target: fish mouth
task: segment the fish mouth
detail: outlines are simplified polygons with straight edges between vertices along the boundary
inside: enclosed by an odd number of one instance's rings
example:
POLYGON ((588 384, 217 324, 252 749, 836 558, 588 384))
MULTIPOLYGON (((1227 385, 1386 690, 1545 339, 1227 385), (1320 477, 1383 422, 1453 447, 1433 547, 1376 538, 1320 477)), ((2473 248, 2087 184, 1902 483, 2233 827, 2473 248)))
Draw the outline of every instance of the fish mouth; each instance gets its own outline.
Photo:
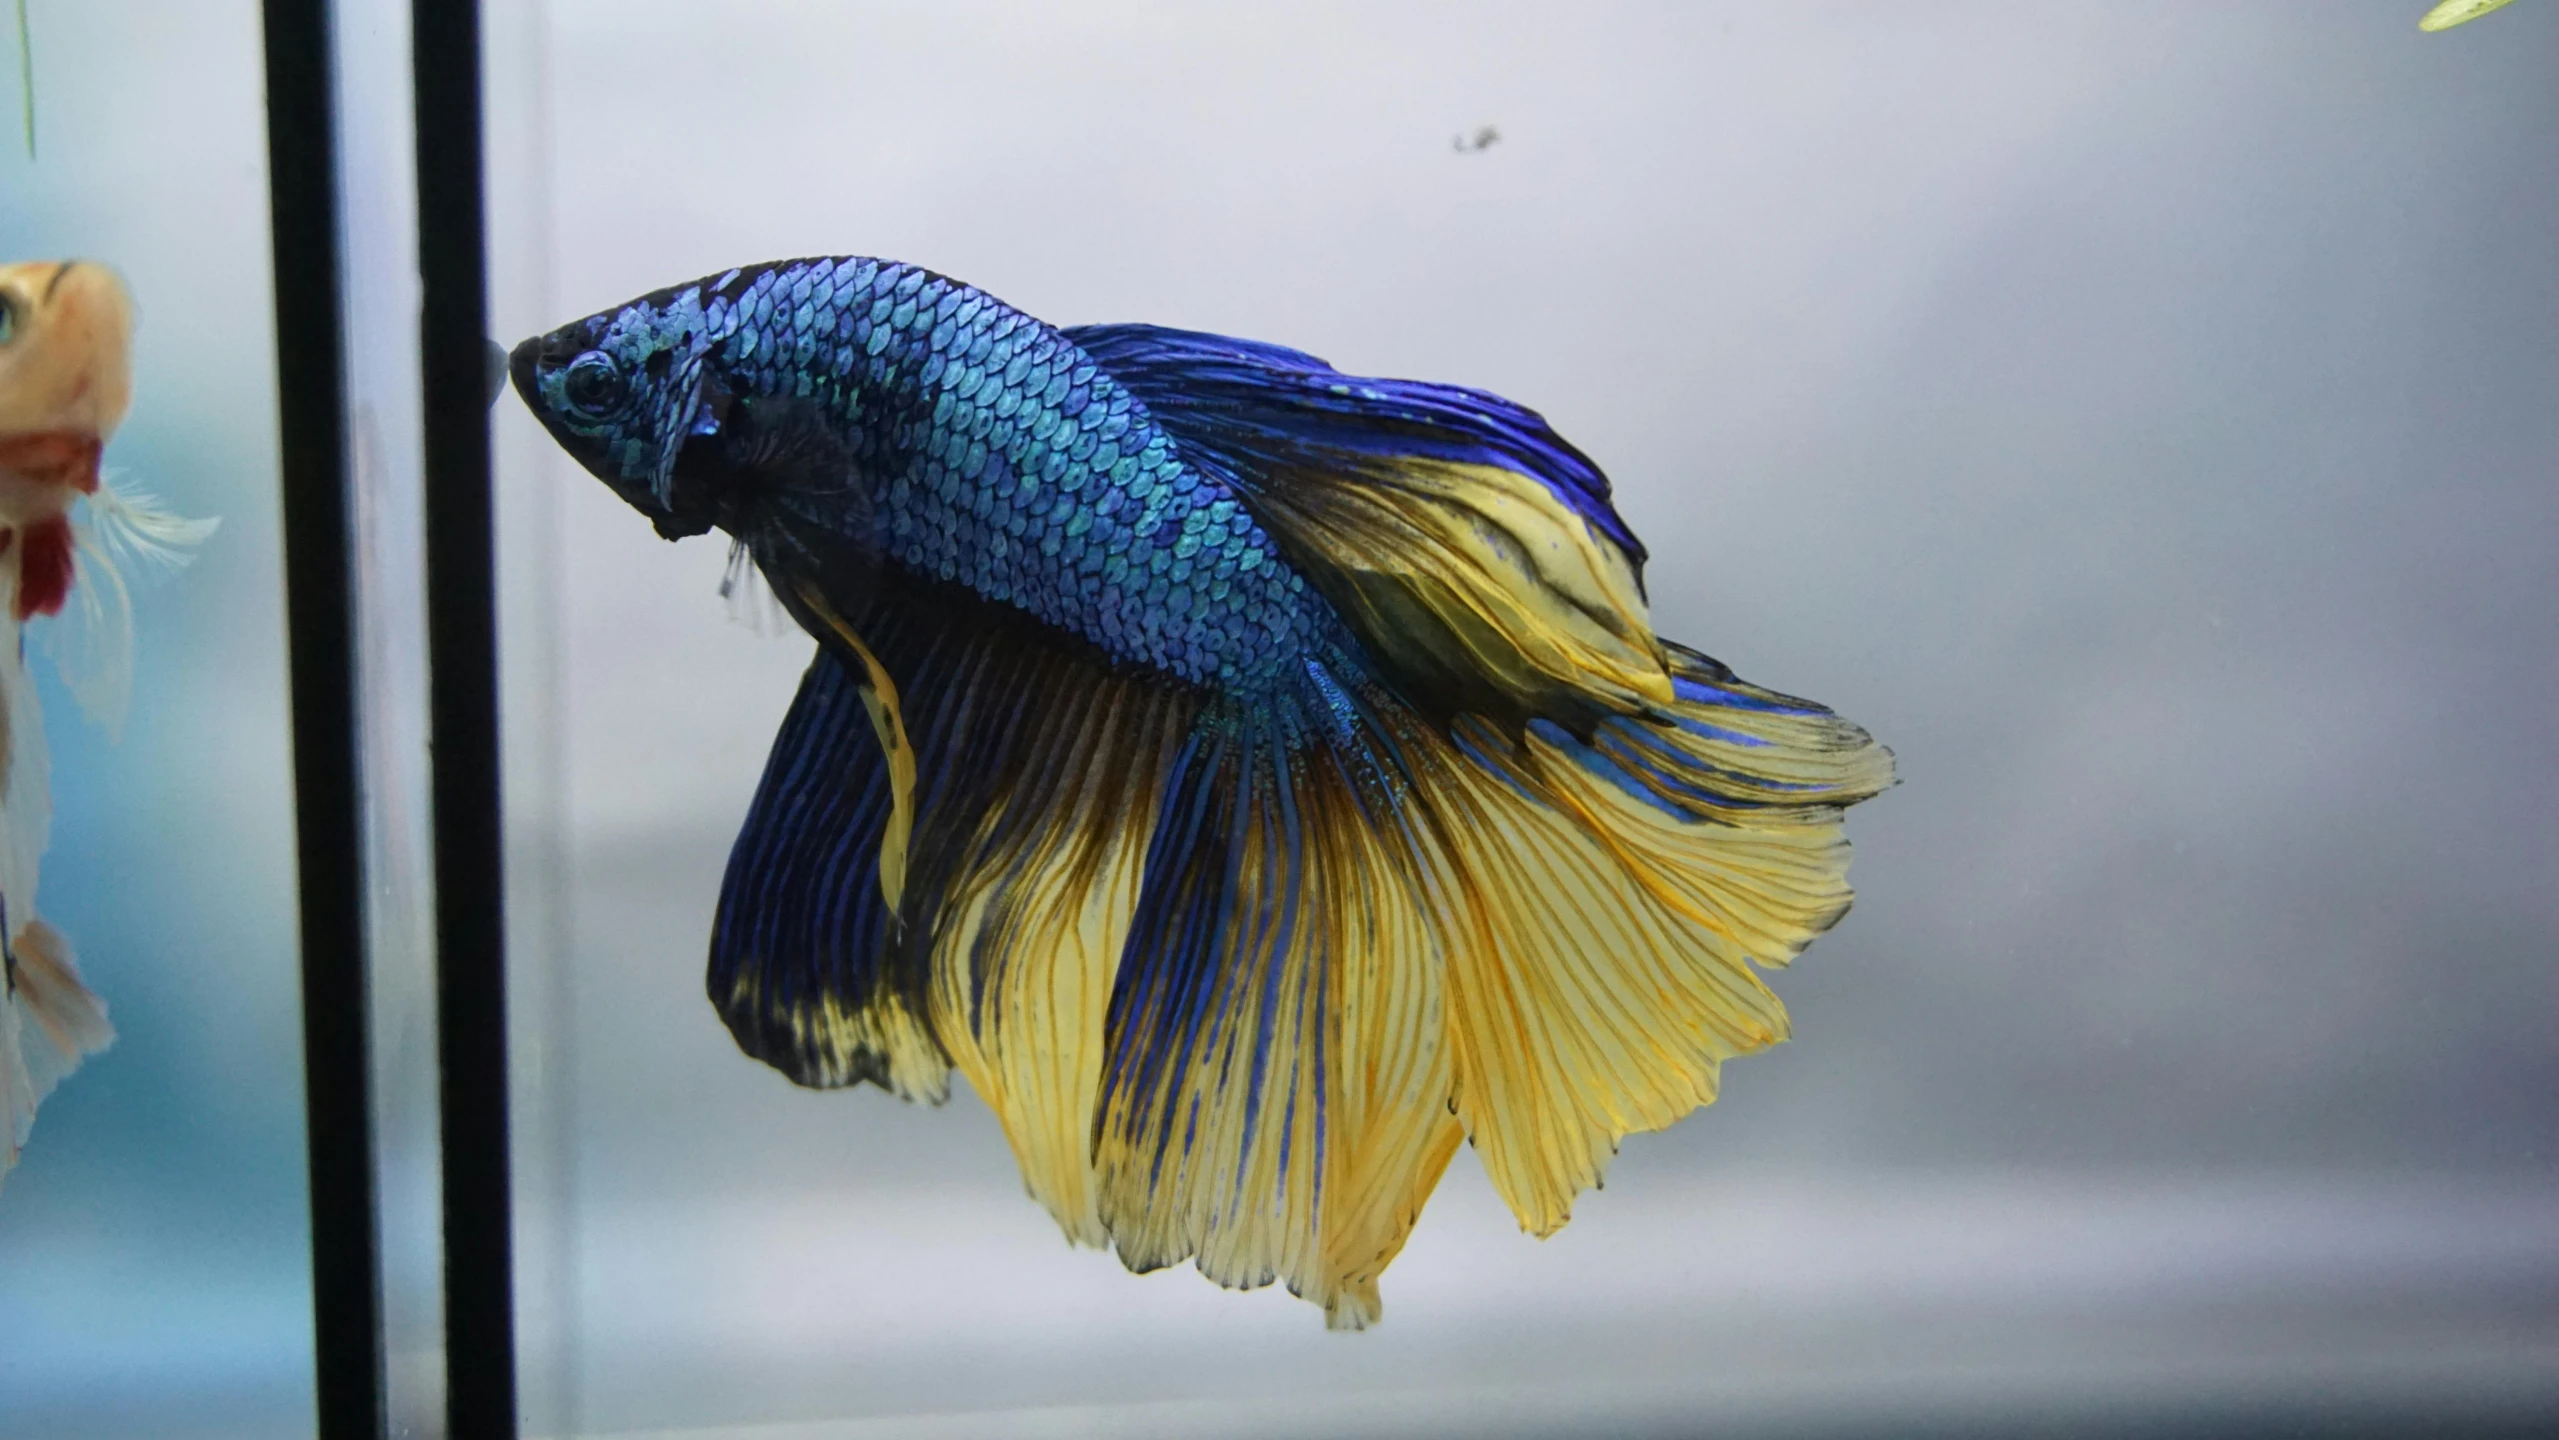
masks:
POLYGON ((541 411, 538 387, 539 363, 551 341, 552 336, 541 336, 525 340, 515 347, 508 357, 506 367, 507 373, 520 398, 538 415, 541 411))

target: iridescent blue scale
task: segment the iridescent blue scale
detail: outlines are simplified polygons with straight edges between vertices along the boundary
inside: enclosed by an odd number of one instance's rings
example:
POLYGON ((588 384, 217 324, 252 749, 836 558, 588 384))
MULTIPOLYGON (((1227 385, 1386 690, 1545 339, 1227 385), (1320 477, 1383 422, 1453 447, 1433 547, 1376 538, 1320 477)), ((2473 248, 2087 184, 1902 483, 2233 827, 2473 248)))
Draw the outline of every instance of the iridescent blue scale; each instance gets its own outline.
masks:
POLYGON ((771 267, 700 300, 715 355, 726 374, 764 396, 826 398, 879 498, 871 541, 899 565, 1016 606, 1129 662, 1228 690, 1295 682, 1305 656, 1340 645, 1338 628, 1225 484, 1187 468, 1142 405, 1060 332, 972 288, 909 265, 822 260, 771 267))

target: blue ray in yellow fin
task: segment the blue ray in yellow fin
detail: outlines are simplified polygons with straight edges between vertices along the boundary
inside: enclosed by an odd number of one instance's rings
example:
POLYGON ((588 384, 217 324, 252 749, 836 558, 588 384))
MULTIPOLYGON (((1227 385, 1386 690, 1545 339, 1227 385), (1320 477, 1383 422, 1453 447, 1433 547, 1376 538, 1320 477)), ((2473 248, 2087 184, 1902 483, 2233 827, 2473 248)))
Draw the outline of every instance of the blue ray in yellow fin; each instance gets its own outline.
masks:
POLYGON ((1094 1150, 1105 1224, 1126 1264, 1143 1271, 1195 1257, 1203 1274, 1240 1288, 1278 1281, 1326 1308, 1330 1323, 1356 1329, 1378 1316, 1377 1278, 1399 1250, 1461 1136, 1453 1113, 1439 946, 1429 927, 1425 850, 1401 813, 1412 789, 1385 696, 1352 691, 1310 666, 1309 690, 1336 711, 1336 726, 1293 730, 1245 706, 1206 713, 1174 761, 1148 850, 1140 901, 1113 992, 1094 1150))

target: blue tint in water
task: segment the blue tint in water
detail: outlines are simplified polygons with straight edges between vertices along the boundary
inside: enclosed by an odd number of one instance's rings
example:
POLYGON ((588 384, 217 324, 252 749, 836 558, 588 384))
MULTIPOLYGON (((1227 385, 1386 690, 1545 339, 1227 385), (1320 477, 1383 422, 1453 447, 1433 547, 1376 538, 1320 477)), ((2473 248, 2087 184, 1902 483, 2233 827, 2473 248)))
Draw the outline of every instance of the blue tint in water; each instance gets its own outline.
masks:
POLYGON ((311 1350, 292 824, 278 532, 259 10, 246 0, 171 2, 112 16, 89 6, 37 7, 44 143, 40 164, 0 145, 0 257, 86 256, 116 265, 137 295, 136 408, 106 453, 107 469, 191 515, 221 515, 224 524, 187 571, 138 586, 135 695, 120 742, 88 723, 33 643, 53 760, 54 837, 42 871, 41 910, 69 936, 120 1034, 44 1103, 23 1161, 0 1188, 0 1429, 14 1436, 270 1436, 310 1431, 311 1350))

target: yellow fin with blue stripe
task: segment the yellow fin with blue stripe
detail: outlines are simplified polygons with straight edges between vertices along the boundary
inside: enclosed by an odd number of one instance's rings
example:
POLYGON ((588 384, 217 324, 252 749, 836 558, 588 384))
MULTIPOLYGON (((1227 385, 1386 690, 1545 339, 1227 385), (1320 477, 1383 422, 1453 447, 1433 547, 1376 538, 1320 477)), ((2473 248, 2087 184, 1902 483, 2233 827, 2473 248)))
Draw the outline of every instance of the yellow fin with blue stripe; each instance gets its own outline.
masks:
POLYGON ((1379 662, 1427 695, 1477 700, 1478 708, 1533 714, 1597 705, 1619 712, 1671 700, 1665 657, 1650 624, 1634 563, 1538 481, 1501 466, 1423 458, 1351 471, 1300 470, 1273 477, 1253 498, 1255 513, 1290 545, 1379 662))
POLYGON ((950 874, 932 922, 932 1021, 954 1061, 1002 1124, 1029 1188, 1078 1244, 1107 1245, 1091 1151, 1108 1007, 1134 913, 1163 770, 1189 718, 1187 705, 1126 676, 1099 675, 1043 693, 1036 723, 1012 727, 994 707, 977 707, 934 740, 938 754, 975 754, 1011 772, 973 827, 946 829, 958 853, 936 865, 950 874))
MULTIPOLYGON (((1455 1113, 1525 1229, 1551 1234, 1627 1133, 1662 1128, 1715 1097, 1722 1062, 1785 1038, 1786 1012, 1755 970, 1785 963, 1849 907, 1842 810, 1891 784, 1890 753, 1822 707, 1747 685, 1715 662, 1654 635, 1640 580, 1643 552, 1614 510, 1604 475, 1532 412, 1479 390, 1344 375, 1308 355, 1224 337, 1119 325, 1075 334, 1181 444, 1183 459, 1227 481, 1349 623, 1386 699, 1369 701, 1390 750, 1405 783, 1392 806, 1424 911, 1410 947, 1435 978, 1455 1113)), ((1369 1051, 1330 1063, 1375 1063, 1369 1051)))
POLYGON ((1323 1307, 1335 1328, 1360 1328, 1379 1316, 1378 1277, 1399 1250, 1458 1142, 1439 941, 1420 852, 1399 816, 1391 714, 1372 713, 1333 746, 1291 747, 1245 723, 1197 728, 1173 766, 1113 1004, 1095 1141, 1105 1223, 1124 1262, 1142 1271, 1194 1258, 1203 1274, 1237 1288, 1278 1282, 1323 1307))

